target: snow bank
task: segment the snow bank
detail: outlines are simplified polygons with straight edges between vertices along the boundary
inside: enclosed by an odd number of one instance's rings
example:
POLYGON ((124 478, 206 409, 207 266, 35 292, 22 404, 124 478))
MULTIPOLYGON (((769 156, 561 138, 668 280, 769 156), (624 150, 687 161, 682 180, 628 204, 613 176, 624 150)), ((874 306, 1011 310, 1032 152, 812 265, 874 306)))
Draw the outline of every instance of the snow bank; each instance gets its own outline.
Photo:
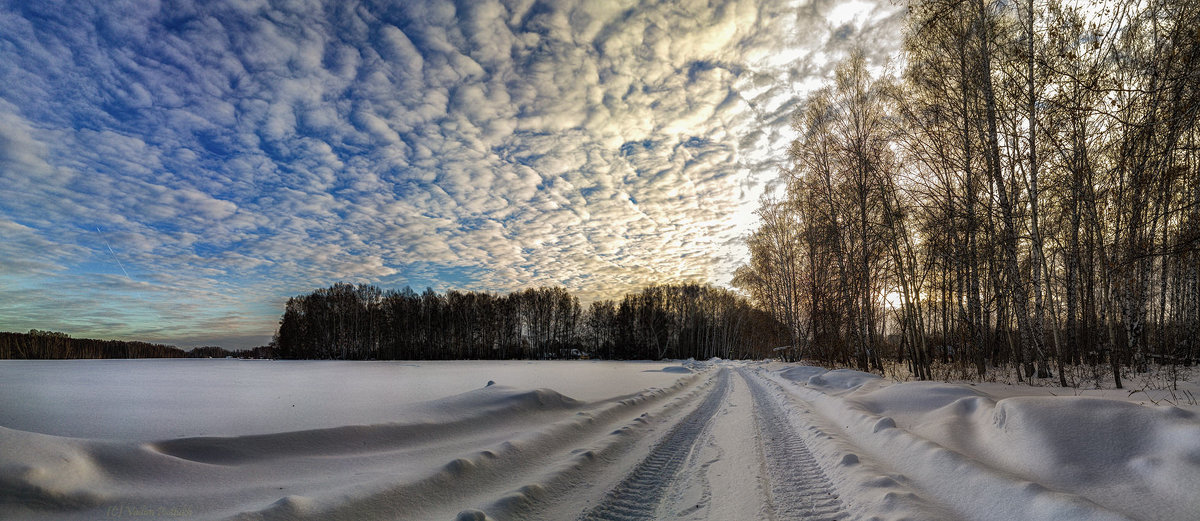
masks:
POLYGON ((877 375, 848 369, 828 370, 818 367, 798 366, 786 369, 781 372, 781 376, 795 382, 801 382, 810 387, 822 390, 827 393, 836 393, 857 389, 865 385, 879 383, 882 379, 877 375))
POLYGON ((1117 519, 1166 520, 1200 519, 1200 419, 1195 412, 1175 407, 1146 406, 1115 399, 1084 397, 1020 396, 998 399, 970 386, 927 382, 889 384, 876 377, 853 371, 831 371, 810 367, 787 367, 771 375, 814 404, 821 413, 845 428, 845 434, 871 455, 910 475, 922 488, 938 491, 963 513, 991 500, 997 502, 995 520, 1018 513, 1020 519, 1117 519))
POLYGON ((692 368, 681 366, 673 366, 671 367, 667 367, 660 370, 659 371, 666 373, 687 374, 693 372, 692 368))
POLYGON ((583 403, 548 389, 527 391, 494 385, 453 397, 434 401, 421 407, 428 413, 418 422, 351 426, 301 431, 229 437, 195 437, 161 441, 149 445, 155 451, 178 458, 210 464, 235 464, 315 454, 326 456, 393 450, 421 443, 425 440, 486 433, 491 430, 539 422, 543 413, 583 408, 583 403))
POLYGON ((972 414, 957 422, 979 433, 975 453, 994 465, 1019 475, 1035 477, 1039 483, 1064 490, 1075 490, 1102 505, 1145 519, 1200 519, 1200 426, 1195 414, 1175 407, 1149 407, 1108 399, 1080 397, 1020 397, 1000 400, 989 414, 972 414))
MULTIPOLYGON (((129 363, 0 364, 7 395, 0 407, 0 511, 5 519, 91 520, 115 517, 213 519, 447 519, 487 494, 512 485, 513 472, 596 459, 596 453, 578 450, 580 443, 602 439, 615 446, 630 429, 640 429, 655 408, 683 406, 679 396, 694 394, 700 375, 661 370, 681 366, 667 363, 551 362, 439 363, 431 370, 439 379, 420 374, 421 368, 391 363, 246 363, 223 361, 136 361, 129 363), (203 416, 237 434, 148 437, 165 431, 153 425, 125 429, 110 424, 154 418, 197 433, 211 429, 203 416), (293 393, 284 399, 243 395, 243 390, 271 391, 263 382, 279 384, 278 392, 293 393), (32 433, 29 424, 78 437, 32 433), (101 426, 77 425, 71 414, 81 415, 101 426), (195 404, 195 410, 168 408, 168 404, 195 404), (174 377, 148 378, 156 369, 174 377), (213 397, 219 397, 225 408, 214 407, 213 397), (558 387, 539 387, 553 381, 558 387)), ((520 493, 537 495, 537 486, 520 493)))

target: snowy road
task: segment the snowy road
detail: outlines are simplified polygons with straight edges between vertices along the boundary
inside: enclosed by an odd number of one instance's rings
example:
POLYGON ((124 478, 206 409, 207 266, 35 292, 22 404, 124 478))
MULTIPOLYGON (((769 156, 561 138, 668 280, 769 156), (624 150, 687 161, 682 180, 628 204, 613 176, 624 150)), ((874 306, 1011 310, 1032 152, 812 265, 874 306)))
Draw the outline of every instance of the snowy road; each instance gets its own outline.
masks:
POLYGON ((738 372, 745 380, 754 399, 759 434, 757 439, 761 448, 766 478, 769 482, 768 510, 772 519, 783 521, 803 520, 830 521, 845 517, 833 486, 790 421, 783 406, 770 396, 762 384, 747 370, 739 368, 738 372))
MULTIPOLYGON (((55 436, 0 426, 0 518, 33 520, 164 519, 262 520, 727 520, 1152 520, 1199 520, 1200 424, 1194 407, 1146 406, 1112 399, 1038 396, 994 397, 969 386, 919 382, 894 384, 864 373, 787 365, 720 362, 691 364, 504 365, 508 380, 537 377, 549 366, 560 372, 581 371, 576 379, 557 377, 577 395, 602 398, 583 402, 553 390, 493 385, 401 407, 399 421, 222 436, 187 436, 153 441, 55 436), (653 383, 636 391, 623 382, 653 383), (582 383, 599 370, 608 377, 582 383)), ((496 366, 464 364, 454 373, 473 382, 496 372, 496 366)), ((370 418, 390 413, 387 405, 373 404, 370 418)), ((347 376, 338 370, 322 377, 334 380, 347 376)), ((303 366, 304 371, 326 371, 328 366, 303 366)))
MULTIPOLYGON (((640 434, 653 440, 645 455, 634 449, 624 458, 615 455, 605 460, 611 464, 594 472, 602 484, 604 475, 624 473, 620 480, 608 486, 574 487, 527 502, 522 510, 504 512, 505 502, 488 509, 466 512, 459 519, 513 518, 566 519, 578 500, 603 490, 603 494, 575 518, 581 521, 629 521, 663 519, 765 519, 783 521, 831 521, 847 518, 830 480, 826 477, 777 399, 765 390, 766 383, 749 370, 739 367, 714 369, 707 375, 706 390, 693 398, 685 411, 652 421, 659 424, 640 434)), ((651 425, 643 416, 636 422, 651 425)), ((537 489, 547 490, 544 482, 537 489)))
POLYGON ((579 517, 580 521, 621 520, 643 520, 667 517, 665 512, 661 512, 665 492, 674 481, 694 448, 699 436, 706 428, 726 396, 729 385, 729 375, 727 369, 719 369, 716 377, 719 381, 699 406, 670 428, 668 432, 619 484, 609 491, 603 501, 579 517))

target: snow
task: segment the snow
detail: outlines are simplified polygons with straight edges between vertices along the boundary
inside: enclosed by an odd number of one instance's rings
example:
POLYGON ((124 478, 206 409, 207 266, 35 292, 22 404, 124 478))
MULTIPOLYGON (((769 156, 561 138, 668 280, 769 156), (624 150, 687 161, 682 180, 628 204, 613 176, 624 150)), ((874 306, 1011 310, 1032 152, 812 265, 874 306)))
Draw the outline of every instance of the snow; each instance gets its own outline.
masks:
POLYGON ((100 519, 115 513, 144 518, 184 510, 190 519, 327 518, 368 519, 399 510, 414 519, 447 518, 463 508, 474 490, 490 491, 513 483, 504 474, 519 469, 553 465, 581 441, 607 434, 612 424, 634 420, 653 404, 663 405, 697 378, 691 371, 673 372, 679 362, 556 361, 552 362, 292 362, 220 360, 14 361, 0 363, 4 400, 0 401, 0 509, 6 519, 100 519), (592 422, 605 426, 603 432, 581 429, 592 422))
POLYGON ((0 361, 0 426, 41 433, 84 438, 140 440, 196 436, 230 436, 402 421, 425 414, 431 401, 485 387, 488 382, 530 389, 549 388, 578 400, 593 401, 652 387, 672 385, 680 374, 655 374, 665 369, 683 369, 675 362, 531 361, 375 362, 235 360, 219 359, 145 360, 104 360, 0 361))
POLYGON ((552 361, 464 362, 300 362, 224 360, 0 361, 0 518, 88 520, 119 516, 149 519, 639 519, 790 519, 817 512, 830 519, 893 520, 1200 520, 1200 408, 1185 403, 1167 404, 1155 393, 985 384, 897 382, 858 371, 713 359, 657 362, 552 361))
MULTIPOLYGON (((1126 519, 1164 520, 1196 519, 1200 509, 1200 420, 1195 406, 1141 405, 1109 391, 1108 397, 1053 396, 1054 389, 991 384, 983 387, 996 390, 1001 398, 973 386, 927 382, 887 383, 872 375, 845 370, 824 372, 814 368, 784 368, 773 372, 779 380, 789 382, 830 417, 846 425, 847 434, 876 456, 932 487, 958 488, 950 502, 975 511, 980 500, 976 489, 964 483, 992 483, 987 492, 998 501, 1028 503, 1023 519, 1126 519)), ((1007 512, 993 517, 1005 520, 1007 512)))

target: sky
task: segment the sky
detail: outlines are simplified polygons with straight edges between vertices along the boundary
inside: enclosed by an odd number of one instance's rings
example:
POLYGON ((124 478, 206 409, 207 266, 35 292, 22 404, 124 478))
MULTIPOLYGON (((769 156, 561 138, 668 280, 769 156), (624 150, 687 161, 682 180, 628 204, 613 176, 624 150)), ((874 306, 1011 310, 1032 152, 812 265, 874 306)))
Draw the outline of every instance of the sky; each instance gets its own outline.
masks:
POLYGON ((564 286, 585 301, 617 297, 651 283, 702 282, 725 286, 749 254, 742 240, 755 227, 754 209, 785 160, 792 116, 853 46, 863 48, 874 65, 883 66, 899 47, 901 9, 890 1, 573 1, 265 1, 4 0, 0 5, 0 331, 56 330, 78 337, 148 340, 183 346, 248 347, 268 343, 287 298, 341 281, 395 288, 506 292, 544 285, 564 286))

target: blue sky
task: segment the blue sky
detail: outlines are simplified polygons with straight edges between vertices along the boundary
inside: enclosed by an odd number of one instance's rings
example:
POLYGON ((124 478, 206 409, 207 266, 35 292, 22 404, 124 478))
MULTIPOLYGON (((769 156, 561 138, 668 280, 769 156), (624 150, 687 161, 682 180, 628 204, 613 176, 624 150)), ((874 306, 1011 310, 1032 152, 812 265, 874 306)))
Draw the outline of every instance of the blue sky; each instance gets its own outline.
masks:
POLYGON ((878 65, 894 54, 899 38, 899 9, 889 2, 781 1, 392 1, 44 1, 4 1, 0 19, 0 330, 51 329, 86 337, 151 340, 181 345, 254 346, 270 340, 285 299, 340 280, 403 287, 507 292, 537 285, 562 285, 586 300, 615 297, 649 283, 698 281, 724 285, 748 255, 741 239, 751 229, 758 198, 777 172, 790 139, 790 116, 852 45, 860 45, 878 65))

